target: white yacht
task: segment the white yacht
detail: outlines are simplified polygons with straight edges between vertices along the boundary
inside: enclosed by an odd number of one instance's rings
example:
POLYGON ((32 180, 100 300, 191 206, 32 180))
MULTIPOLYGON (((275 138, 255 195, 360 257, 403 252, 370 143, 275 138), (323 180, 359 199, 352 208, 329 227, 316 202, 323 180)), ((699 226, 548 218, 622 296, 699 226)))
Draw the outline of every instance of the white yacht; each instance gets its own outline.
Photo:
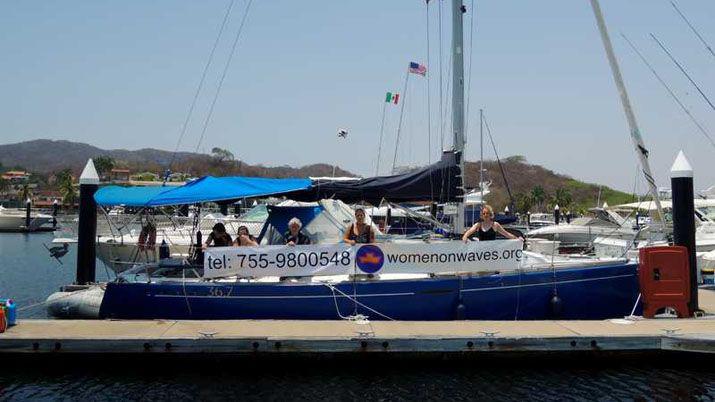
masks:
POLYGON ((597 237, 604 237, 631 240, 635 237, 636 231, 630 221, 625 219, 612 210, 604 208, 593 208, 589 211, 593 213, 593 216, 573 219, 570 223, 563 223, 546 226, 526 232, 529 238, 536 238, 556 241, 560 241, 562 245, 582 245, 590 243, 597 237))

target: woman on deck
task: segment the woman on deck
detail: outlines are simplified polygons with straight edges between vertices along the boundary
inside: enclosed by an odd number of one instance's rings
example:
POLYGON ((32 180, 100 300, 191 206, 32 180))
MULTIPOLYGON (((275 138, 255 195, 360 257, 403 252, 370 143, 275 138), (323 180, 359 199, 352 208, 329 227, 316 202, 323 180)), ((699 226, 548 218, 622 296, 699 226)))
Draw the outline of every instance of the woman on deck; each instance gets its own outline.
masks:
POLYGON ((343 237, 343 241, 352 245, 359 243, 375 243, 375 237, 373 229, 365 221, 366 214, 364 208, 357 208, 355 211, 355 215, 356 221, 349 226, 345 232, 343 237))
POLYGON ((231 236, 227 232, 224 224, 219 222, 214 225, 211 232, 206 240, 204 248, 209 247, 222 247, 231 246, 232 242, 231 236))
POLYGON ((259 245, 256 240, 250 233, 247 227, 242 225, 238 229, 237 236, 233 246, 243 247, 241 246, 250 247, 255 247, 259 245))
POLYGON ((479 241, 490 240, 495 240, 497 232, 508 239, 517 239, 518 237, 505 230, 499 223, 494 221, 494 213, 492 207, 486 204, 485 203, 481 211, 481 221, 476 223, 464 233, 462 240, 466 243, 470 241, 470 237, 476 232, 479 241))

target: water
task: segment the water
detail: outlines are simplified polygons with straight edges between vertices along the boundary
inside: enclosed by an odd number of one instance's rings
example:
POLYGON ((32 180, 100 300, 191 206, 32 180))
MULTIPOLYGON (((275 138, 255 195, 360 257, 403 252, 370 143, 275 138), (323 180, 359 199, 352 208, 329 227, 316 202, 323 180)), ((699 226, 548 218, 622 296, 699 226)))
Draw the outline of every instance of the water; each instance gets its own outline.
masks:
MULTIPOLYGON (((374 360, 360 362, 341 359, 256 361, 252 359, 166 360, 161 359, 106 362, 100 359, 57 361, 22 367, 22 361, 5 362, 0 372, 0 400, 105 400, 177 400, 238 398, 252 400, 405 400, 429 399, 452 400, 651 400, 715 399, 715 365, 705 359, 695 359, 690 355, 667 355, 656 359, 592 359, 587 356, 543 359, 515 359, 499 360, 479 358, 465 361, 445 360, 416 360, 412 361, 374 360)), ((0 234, 0 297, 14 297, 21 308, 40 302, 62 285, 72 282, 75 274, 76 251, 75 247, 62 259, 63 265, 51 258, 42 243, 50 245, 53 234, 0 234)), ((20 318, 44 318, 46 311, 41 306, 20 311, 20 318)), ((107 279, 107 274, 102 265, 98 264, 97 279, 107 279)))

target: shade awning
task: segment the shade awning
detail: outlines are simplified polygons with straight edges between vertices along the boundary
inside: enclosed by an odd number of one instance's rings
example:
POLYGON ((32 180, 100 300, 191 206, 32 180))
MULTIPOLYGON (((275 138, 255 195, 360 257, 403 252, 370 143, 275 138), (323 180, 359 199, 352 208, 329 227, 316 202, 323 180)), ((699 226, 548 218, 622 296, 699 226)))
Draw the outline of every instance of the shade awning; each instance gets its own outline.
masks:
POLYGON ((98 204, 107 206, 116 205, 154 207, 170 205, 177 205, 234 200, 243 198, 260 197, 275 195, 306 189, 310 187, 311 183, 309 179, 290 178, 284 179, 245 177, 219 177, 206 176, 180 187, 128 187, 110 186, 102 188, 96 192, 94 198, 98 204))

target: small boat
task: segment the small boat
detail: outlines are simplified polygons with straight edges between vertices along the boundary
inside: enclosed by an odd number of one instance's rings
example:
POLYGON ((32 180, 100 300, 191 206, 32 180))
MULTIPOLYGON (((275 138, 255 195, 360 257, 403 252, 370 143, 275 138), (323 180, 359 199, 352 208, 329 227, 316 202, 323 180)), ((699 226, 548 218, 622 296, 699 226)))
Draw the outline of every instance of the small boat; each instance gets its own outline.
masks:
POLYGON ((39 213, 35 211, 31 211, 29 225, 27 219, 27 213, 25 209, 6 208, 0 205, 0 232, 21 232, 44 231, 49 231, 53 230, 52 225, 54 217, 51 215, 39 213))

